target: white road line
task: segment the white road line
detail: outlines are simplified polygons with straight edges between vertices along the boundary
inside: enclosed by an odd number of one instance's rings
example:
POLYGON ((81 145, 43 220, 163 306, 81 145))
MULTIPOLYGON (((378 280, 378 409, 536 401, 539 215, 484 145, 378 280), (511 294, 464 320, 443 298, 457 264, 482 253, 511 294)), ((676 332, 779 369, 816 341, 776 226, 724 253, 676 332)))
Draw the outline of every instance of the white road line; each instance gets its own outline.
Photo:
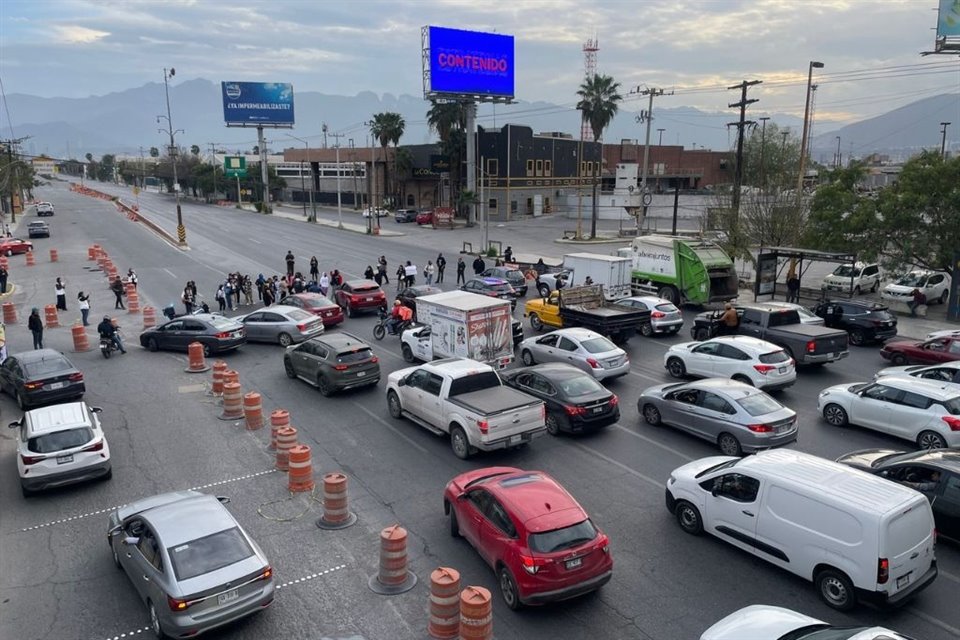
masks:
POLYGON ((260 241, 253 238, 248 238, 250 241, 256 244, 263 244, 260 241))
POLYGON ((429 453, 426 449, 396 428, 357 402, 352 403, 359 409, 368 415, 372 419, 382 425, 407 442, 416 449, 425 454, 429 453))
POLYGON ((163 272, 164 271, 173 278, 175 279, 178 277, 173 272, 166 268, 163 268, 163 272))
POLYGON ((344 565, 339 565, 323 571, 308 575, 304 577, 289 581, 276 586, 277 590, 297 584, 299 584, 331 573, 340 570, 345 569, 347 565, 343 564, 344 565))
POLYGON ((107 640, 121 640, 125 638, 133 637, 146 632, 150 631, 150 627, 144 627, 135 630, 123 633, 107 638, 107 640))
POLYGON ((662 379, 653 377, 645 374, 640 373, 631 369, 628 374, 658 383, 665 383, 662 379))
POLYGON ((956 638, 960 637, 960 628, 955 627, 948 624, 937 618, 911 607, 910 606, 907 610, 912 614, 927 622, 952 634, 956 638))
POLYGON ((944 577, 955 582, 960 583, 960 576, 951 573, 943 570, 939 570, 939 575, 944 577))
POLYGON ((576 447, 580 448, 610 464, 615 466, 626 472, 659 488, 665 489, 665 484, 658 481, 620 462, 609 457, 590 446, 580 443, 573 443, 576 447))
POLYGON ((643 441, 658 447, 673 454, 682 459, 689 461, 695 460, 694 458, 688 455, 641 434, 627 428, 619 424, 617 424, 613 427, 643 441))

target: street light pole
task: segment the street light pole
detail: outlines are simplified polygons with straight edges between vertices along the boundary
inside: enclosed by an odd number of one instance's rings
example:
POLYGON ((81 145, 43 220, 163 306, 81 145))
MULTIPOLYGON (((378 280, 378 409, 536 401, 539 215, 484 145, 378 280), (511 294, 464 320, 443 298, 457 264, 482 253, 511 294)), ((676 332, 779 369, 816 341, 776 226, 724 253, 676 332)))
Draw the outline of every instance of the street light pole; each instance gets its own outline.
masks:
POLYGON ((816 61, 810 61, 808 69, 808 80, 807 85, 804 116, 801 140, 799 171, 797 184, 798 202, 802 191, 805 174, 805 170, 807 155, 807 140, 809 125, 810 106, 812 87, 812 73, 814 68, 824 68, 824 63, 816 61))
POLYGON ((841 136, 836 136, 837 144, 837 152, 836 157, 835 168, 838 169, 841 167, 841 136))
POLYGON ((345 135, 341 133, 332 133, 331 136, 335 138, 336 166, 337 203, 338 221, 338 228, 343 230, 342 215, 342 201, 341 182, 340 147, 340 138, 345 135))
MULTIPOLYGON (((308 141, 287 133, 287 137, 303 143, 305 147, 305 153, 308 166, 310 168, 311 178, 311 188, 309 192, 309 198, 311 214, 308 218, 308 222, 316 222, 316 207, 313 195, 313 190, 314 184, 313 180, 312 165, 310 161, 310 150, 308 141)), ((300 170, 301 178, 301 189, 304 190, 303 181, 302 161, 300 170)), ((306 201, 304 201, 304 214, 306 217, 306 201)))
POLYGON ((946 131, 951 122, 940 122, 942 138, 941 145, 941 157, 946 161, 946 131))
POLYGON ((662 146, 663 132, 664 134, 665 129, 663 128, 658 128, 657 130, 659 134, 658 146, 662 146))
POLYGON ((770 117, 758 117, 762 124, 761 131, 760 169, 760 175, 761 189, 765 189, 765 126, 770 117))
POLYGON ((168 129, 170 143, 168 154, 172 157, 173 171, 173 182, 176 204, 178 243, 182 246, 186 246, 186 230, 183 224, 180 197, 180 191, 177 170, 177 153, 174 136, 177 131, 184 132, 181 130, 175 130, 172 121, 169 94, 168 80, 175 75, 175 68, 164 68, 163 70, 165 91, 168 129))

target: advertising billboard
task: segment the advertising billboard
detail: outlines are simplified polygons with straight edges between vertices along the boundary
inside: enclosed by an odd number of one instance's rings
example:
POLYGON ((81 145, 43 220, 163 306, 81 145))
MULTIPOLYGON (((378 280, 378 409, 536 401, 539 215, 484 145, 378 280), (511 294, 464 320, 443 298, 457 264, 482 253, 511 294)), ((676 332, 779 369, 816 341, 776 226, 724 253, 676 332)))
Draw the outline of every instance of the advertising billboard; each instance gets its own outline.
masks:
POLYGON ((960 0, 940 0, 939 7, 937 29, 937 36, 942 38, 947 37, 960 37, 960 0))
POLYGON ((775 293, 778 259, 776 254, 760 254, 757 259, 757 276, 755 284, 755 295, 770 295, 775 293))
POLYGON ((294 102, 292 84, 286 83, 227 82, 222 82, 222 92, 224 120, 227 125, 240 126, 292 126, 294 122, 294 102))
POLYGON ((502 98, 511 99, 514 95, 514 36, 430 26, 428 38, 429 60, 429 86, 425 86, 426 97, 442 95, 455 96, 502 98))

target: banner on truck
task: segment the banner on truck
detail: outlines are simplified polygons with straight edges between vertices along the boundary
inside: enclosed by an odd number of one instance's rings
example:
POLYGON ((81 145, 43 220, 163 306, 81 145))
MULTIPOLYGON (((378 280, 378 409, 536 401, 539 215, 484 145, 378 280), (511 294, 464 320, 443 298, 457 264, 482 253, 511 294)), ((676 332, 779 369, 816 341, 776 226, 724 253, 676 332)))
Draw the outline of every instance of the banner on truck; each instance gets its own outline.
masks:
POLYGON ((673 252, 662 247, 651 245, 643 245, 638 242, 633 246, 633 270, 645 274, 657 274, 673 278, 676 278, 676 266, 673 252))

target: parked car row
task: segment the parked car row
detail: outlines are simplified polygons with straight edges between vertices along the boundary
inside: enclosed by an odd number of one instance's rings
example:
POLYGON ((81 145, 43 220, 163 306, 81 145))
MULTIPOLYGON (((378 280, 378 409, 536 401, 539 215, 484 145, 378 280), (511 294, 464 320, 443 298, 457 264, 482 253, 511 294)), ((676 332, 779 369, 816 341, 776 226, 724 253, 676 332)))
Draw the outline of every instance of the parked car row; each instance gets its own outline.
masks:
MULTIPOLYGON (((929 303, 944 304, 948 301, 952 278, 946 273, 922 269, 908 272, 884 286, 880 292, 880 298, 885 301, 906 303, 912 299, 914 290, 921 291, 929 303)), ((849 292, 856 296, 866 292, 875 292, 880 289, 881 279, 879 264, 858 262, 854 264, 842 264, 822 280, 820 287, 825 292, 834 291, 849 292)))

